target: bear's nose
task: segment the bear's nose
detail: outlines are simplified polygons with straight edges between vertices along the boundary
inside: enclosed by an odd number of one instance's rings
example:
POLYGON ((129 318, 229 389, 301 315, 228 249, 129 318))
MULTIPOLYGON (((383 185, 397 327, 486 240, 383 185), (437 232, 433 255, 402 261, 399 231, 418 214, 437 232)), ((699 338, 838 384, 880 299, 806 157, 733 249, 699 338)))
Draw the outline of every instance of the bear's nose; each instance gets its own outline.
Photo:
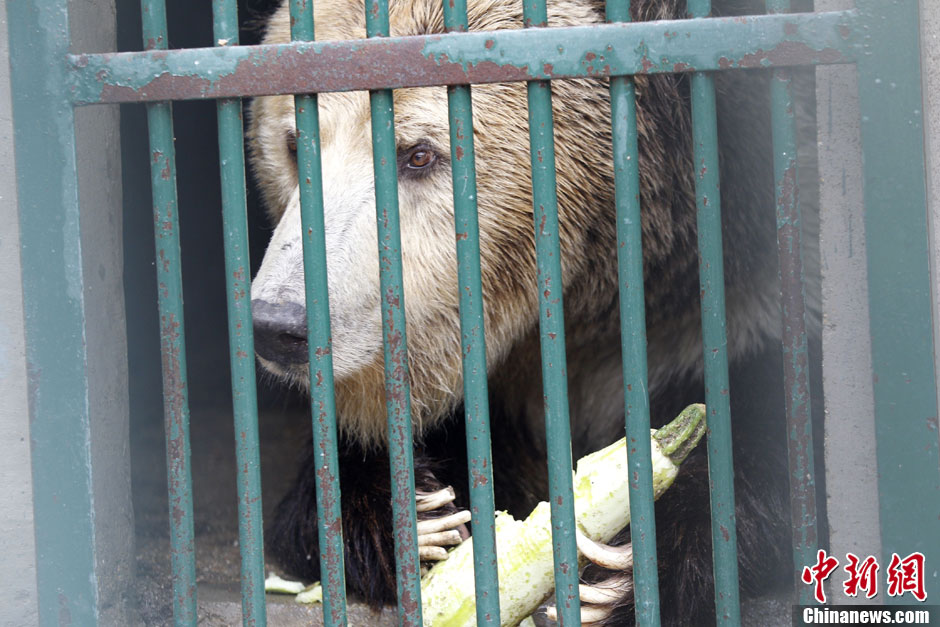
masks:
POLYGON ((305 308, 297 303, 273 303, 263 300, 256 299, 251 301, 255 346, 256 353, 262 358, 284 366, 300 365, 308 362, 307 328, 305 308))

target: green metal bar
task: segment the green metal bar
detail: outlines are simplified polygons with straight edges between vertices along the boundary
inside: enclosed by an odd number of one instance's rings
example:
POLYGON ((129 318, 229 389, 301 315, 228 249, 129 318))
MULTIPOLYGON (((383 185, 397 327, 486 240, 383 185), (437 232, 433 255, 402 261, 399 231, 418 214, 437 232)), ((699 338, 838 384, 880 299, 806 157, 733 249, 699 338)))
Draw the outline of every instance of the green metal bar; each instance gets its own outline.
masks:
MULTIPOLYGON (((161 328, 161 351, 163 366, 164 406, 170 515, 171 576, 173 583, 174 622, 178 625, 196 625, 196 609, 195 552, 190 451, 188 393, 186 371, 183 301, 172 111, 170 103, 154 103, 147 106, 150 144, 155 243, 157 259, 158 304, 161 328)), ((161 0, 141 0, 144 46, 153 49, 165 49, 167 44, 165 3, 161 0)))
MULTIPOLYGON (((923 128, 923 110, 917 2, 856 1, 866 34, 858 67, 861 132, 864 154, 866 233, 871 338, 883 562, 887 564, 893 552, 903 557, 917 550, 926 556, 925 587, 928 598, 940 598, 940 497, 940 453, 938 449, 937 395, 932 320, 923 128)), ((907 597, 888 597, 888 603, 908 603, 907 597)))
MULTIPOLYGON (((537 287, 539 295, 540 341, 549 479, 549 498, 551 511, 556 603, 559 625, 566 627, 580 626, 579 572, 572 478, 573 467, 568 400, 560 239, 557 198, 551 92, 551 83, 547 81, 527 81, 528 116, 533 196, 533 212, 537 261, 537 287)), ((523 7, 525 28, 547 27, 546 0, 525 0, 523 7)))
MULTIPOLYGON (((808 348, 806 336, 804 278, 802 256, 802 224, 799 200, 796 118, 792 92, 792 78, 789 69, 778 69, 773 72, 771 84, 771 111, 777 220, 777 237, 782 297, 784 379, 787 420, 792 532, 793 536, 794 580, 800 604, 814 603, 811 587, 802 584, 800 578, 802 565, 814 564, 818 547, 817 528, 815 470, 814 466, 808 348)), ((790 0, 767 0, 767 10, 772 13, 790 12, 790 0)))
MULTIPOLYGON (((320 572, 323 589, 323 616, 325 625, 341 627, 347 622, 341 503, 339 476, 338 447, 330 323, 318 108, 316 95, 297 95, 295 99, 295 120, 297 127, 297 161, 303 235, 304 267, 313 444, 317 469, 316 476, 320 572)), ((312 40, 314 36, 313 4, 305 0, 291 0, 291 35, 293 40, 312 40)))
MULTIPOLYGON (((242 625, 260 627, 266 624, 261 481, 255 363, 250 297, 250 272, 245 181, 242 104, 240 99, 226 99, 217 102, 228 320, 230 361, 236 446, 239 536, 241 564, 242 625)), ((218 46, 238 46, 238 23, 237 6, 234 0, 213 0, 214 38, 218 46)))
POLYGON ((92 483, 91 435, 85 336, 85 303, 76 158, 74 112, 62 87, 66 78, 65 58, 70 45, 67 3, 63 0, 37 0, 5 3, 8 25, 18 199, 27 359, 39 625, 68 624, 95 625, 100 619, 92 483))
POLYGON ((607 24, 589 26, 462 33, 336 42, 318 42, 227 48, 176 50, 158 54, 146 53, 70 55, 71 72, 70 89, 74 103, 125 102, 361 90, 414 86, 504 82, 577 77, 721 70, 736 68, 766 68, 806 64, 850 63, 856 59, 857 20, 855 10, 815 14, 765 15, 744 17, 607 24))
MULTIPOLYGON (((692 75, 691 94, 700 278, 706 403, 708 414, 708 454, 712 524, 713 561, 717 622, 721 625, 740 625, 739 591, 734 496, 725 306, 719 178, 718 141, 714 78, 706 73, 697 72, 692 75)), ((711 11, 710 0, 689 0, 688 7, 691 18, 705 18, 711 11)))
MULTIPOLYGON (((450 140, 460 303, 465 423, 473 536, 474 568, 477 625, 500 625, 500 619, 491 440, 489 418, 487 371, 477 198, 471 95, 470 86, 452 86, 447 88, 450 125, 450 140)), ((466 0, 445 0, 443 4, 445 27, 450 31, 465 32, 468 27, 466 0)))
MULTIPOLYGON (((660 624, 657 554, 650 437, 650 411, 648 394, 647 343, 646 332, 638 146, 635 85, 632 78, 618 76, 610 79, 614 171, 618 237, 618 270, 620 289, 620 312, 625 404, 626 437, 630 445, 628 449, 628 466, 635 611, 637 624, 654 627, 660 624)), ((607 20, 611 22, 630 22, 630 1, 608 0, 606 7, 607 20)))
MULTIPOLYGON (((386 396, 395 544, 399 625, 419 627, 422 623, 420 587, 420 568, 417 539, 411 408, 406 332, 398 200, 397 153, 394 126, 393 95, 391 89, 370 92, 371 119, 381 292, 383 307, 383 336, 386 396)), ((389 34, 388 0, 367 0, 366 5, 366 29, 368 37, 387 38, 389 34)))

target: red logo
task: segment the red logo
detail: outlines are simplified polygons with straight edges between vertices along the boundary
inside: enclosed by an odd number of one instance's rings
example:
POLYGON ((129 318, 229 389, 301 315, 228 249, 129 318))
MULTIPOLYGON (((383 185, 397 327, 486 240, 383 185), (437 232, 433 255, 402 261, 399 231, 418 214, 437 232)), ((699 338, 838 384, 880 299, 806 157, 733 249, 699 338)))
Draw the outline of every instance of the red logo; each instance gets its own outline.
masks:
POLYGON ((866 592, 866 598, 873 598, 877 593, 878 584, 877 577, 879 566, 875 557, 869 556, 862 562, 853 553, 846 553, 848 563, 843 569, 849 574, 843 585, 846 596, 856 597, 860 588, 866 592))
POLYGON ((838 565, 838 559, 834 557, 828 556, 824 550, 820 549, 817 553, 817 561, 815 565, 804 567, 801 578, 804 583, 809 584, 815 582, 814 596, 817 602, 822 603, 826 602, 825 593, 823 587, 823 581, 828 578, 838 565))
POLYGON ((887 595, 892 596, 900 596, 910 591, 917 600, 923 601, 927 598, 924 586, 924 568, 925 558, 922 553, 916 552, 902 559, 896 553, 892 553, 892 558, 886 570, 887 574, 887 595))

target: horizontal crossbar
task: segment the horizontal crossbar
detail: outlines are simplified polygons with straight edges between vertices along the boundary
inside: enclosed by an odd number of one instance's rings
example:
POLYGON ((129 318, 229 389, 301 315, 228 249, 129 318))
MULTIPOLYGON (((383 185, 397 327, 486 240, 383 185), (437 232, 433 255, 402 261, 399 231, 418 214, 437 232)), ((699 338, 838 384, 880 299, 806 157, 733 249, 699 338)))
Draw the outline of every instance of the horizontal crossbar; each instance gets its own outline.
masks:
POLYGON ((472 32, 334 42, 297 42, 289 44, 76 55, 67 57, 72 78, 71 97, 74 104, 85 104, 221 98, 273 94, 313 93, 425 86, 611 76, 844 63, 854 63, 858 36, 855 10, 812 14, 791 14, 607 24, 574 27, 472 32))

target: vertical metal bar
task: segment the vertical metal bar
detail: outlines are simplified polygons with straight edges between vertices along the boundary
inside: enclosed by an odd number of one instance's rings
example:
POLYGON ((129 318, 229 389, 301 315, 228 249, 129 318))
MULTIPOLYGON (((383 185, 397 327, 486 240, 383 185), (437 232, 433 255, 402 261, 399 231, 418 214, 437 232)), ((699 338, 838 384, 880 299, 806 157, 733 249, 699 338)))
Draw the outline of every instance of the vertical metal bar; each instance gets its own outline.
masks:
MULTIPOLYGON (((936 566, 940 550, 940 474, 937 395, 931 303, 923 125, 923 103, 917 2, 856 1, 863 27, 864 54, 859 56, 858 72, 865 182, 864 186, 870 317, 882 547, 887 560, 893 552, 903 556, 919 551, 935 564, 926 568, 924 580, 927 597, 940 598, 940 570, 936 566)), ((908 597, 889 597, 890 603, 906 603, 908 597)))
MULTIPOLYGON (((161 350, 163 365, 164 407, 167 453, 167 465, 170 511, 170 534, 174 619, 177 625, 196 625, 196 609, 195 553, 190 454, 188 393, 187 388, 182 285, 172 112, 170 103, 155 103, 147 106, 151 156, 151 172, 157 264, 158 302, 161 325, 161 350)), ((144 45, 146 49, 167 49, 167 36, 165 3, 161 0, 141 0, 144 45)))
MULTIPOLYGON (((802 225, 799 201, 796 120, 792 92, 792 73, 786 69, 774 70, 771 83, 771 110, 776 204, 777 210, 777 238, 782 297, 782 324, 784 380, 787 423, 795 589, 801 604, 813 603, 812 589, 800 583, 801 566, 814 563, 818 543, 815 492, 815 469, 814 465, 808 354, 805 318, 805 297, 803 283, 802 242, 802 225)), ((766 0, 769 13, 784 13, 790 11, 790 0, 766 0)))
POLYGON ((15 139, 28 382, 39 624, 96 624, 100 620, 92 484, 90 412, 85 339, 85 303, 76 158, 74 113, 67 97, 65 59, 70 47, 68 11, 65 0, 36 0, 7 3, 12 96, 15 121, 15 139))
MULTIPOLYGON (((563 298, 553 132, 551 85, 550 81, 529 81, 527 87, 530 147, 533 194, 533 211, 538 272, 537 277, 540 319, 540 340, 546 432, 555 580, 555 595, 559 624, 566 627, 580 626, 579 574, 572 478, 572 457, 566 367, 563 298)), ((546 0, 524 0, 524 20, 526 28, 547 26, 546 0)))
MULTIPOLYGON (((317 95, 297 95, 295 99, 295 120, 297 127, 297 156, 303 240, 305 291, 307 318, 313 445, 317 469, 316 475, 320 572, 323 589, 323 616, 325 625, 338 626, 346 624, 346 596, 337 439, 328 288, 317 95)), ((291 0, 291 36, 293 40, 313 40, 315 35, 312 0, 291 0)))
MULTIPOLYGON (((480 248, 472 116, 471 89, 467 84, 447 87, 450 124, 450 138, 460 305, 465 421, 473 535, 474 571, 477 625, 500 625, 500 620, 491 441, 490 437, 484 317, 482 294, 480 248)), ((466 0, 449 0, 443 2, 445 28, 449 31, 466 31, 468 27, 466 0)))
MULTIPOLYGON (((228 319, 230 360, 236 445, 239 536, 241 563, 241 593, 243 626, 262 626, 266 624, 260 460, 254 349, 250 299, 250 264, 248 243, 242 108, 241 99, 226 99, 217 102, 228 319)), ((238 25, 237 6, 234 0, 213 0, 215 46, 238 45, 238 25)))
MULTIPOLYGON (((657 554, 653 496, 649 401, 643 264, 635 86, 632 78, 619 76, 610 79, 614 171, 618 237, 618 265, 626 430, 628 449, 631 542, 633 551, 634 596, 637 625, 656 626, 660 624, 657 554)), ((629 0, 608 0, 606 10, 608 22, 631 22, 629 0)))
MULTIPOLYGON (((691 77, 691 93, 699 255, 706 403, 708 410, 708 449, 716 609, 717 622, 722 625, 740 625, 740 617, 730 412, 720 204, 718 146, 714 77, 697 71, 691 77)), ((710 0, 689 0, 688 9, 691 18, 707 17, 711 10, 710 0)))
MULTIPOLYGON (((413 443, 410 400, 409 368, 407 352, 397 181, 397 158, 392 89, 370 92, 371 119, 381 290, 381 300, 383 304, 383 342, 385 357, 385 387, 392 489, 399 624, 419 627, 422 623, 420 588, 420 566, 418 557, 413 459, 413 443)), ((368 37, 389 37, 388 0, 367 0, 366 5, 366 29, 368 37)))

